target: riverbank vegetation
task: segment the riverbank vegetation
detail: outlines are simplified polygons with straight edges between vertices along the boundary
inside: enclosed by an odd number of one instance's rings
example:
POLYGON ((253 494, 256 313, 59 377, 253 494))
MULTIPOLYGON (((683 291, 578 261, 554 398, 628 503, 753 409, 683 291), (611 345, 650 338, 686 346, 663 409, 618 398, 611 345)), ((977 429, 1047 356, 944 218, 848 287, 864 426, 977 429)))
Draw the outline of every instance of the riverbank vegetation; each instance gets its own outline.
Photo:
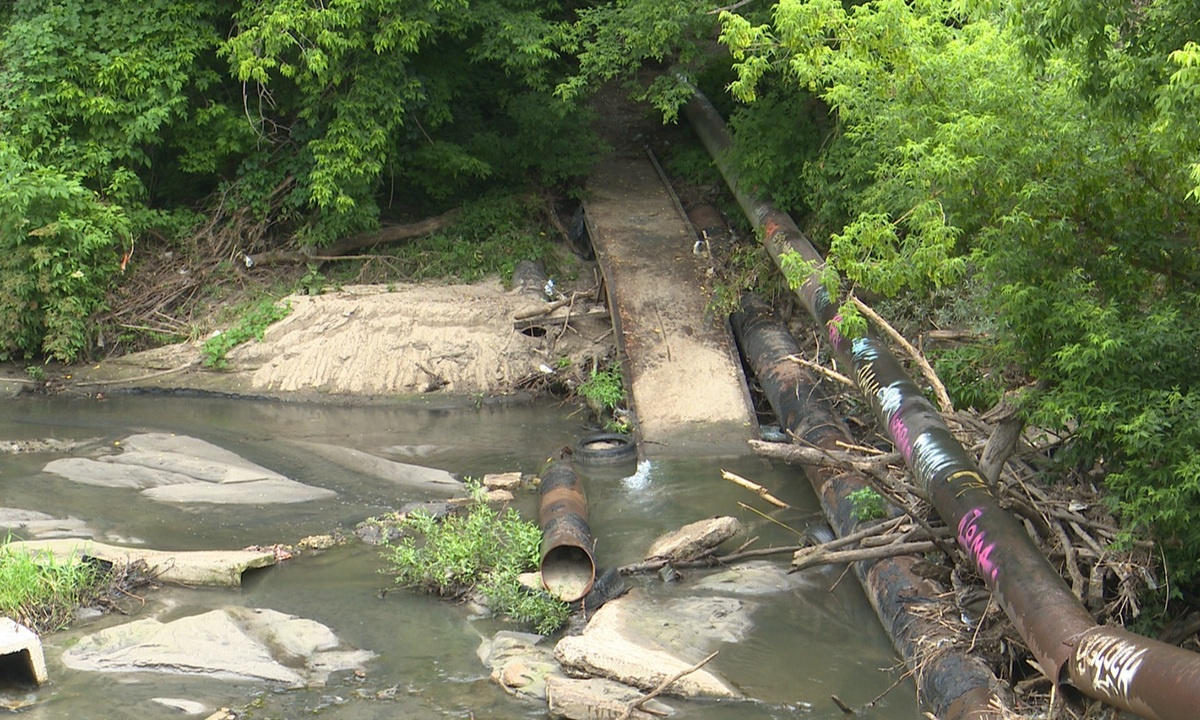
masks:
MULTIPOLYGON (((728 117, 743 177, 796 218, 826 255, 844 289, 883 304, 905 329, 952 331, 954 340, 928 349, 958 408, 984 412, 1004 398, 1027 428, 1054 443, 1053 463, 1038 468, 1046 482, 1099 487, 1124 528, 1119 543, 1154 541, 1163 565, 1152 569, 1158 595, 1141 620, 1148 625, 1200 605, 1200 388, 1194 360, 1200 338, 1200 45, 1200 8, 1182 0, 1091 4, 1053 0, 880 0, 850 4, 827 0, 735 3, 725 12, 694 0, 560 3, 552 0, 320 3, 201 0, 192 3, 18 2, 0 10, 0 359, 79 361, 191 334, 192 310, 217 285, 223 294, 258 287, 246 259, 281 250, 317 257, 343 237, 366 236, 462 207, 457 223, 431 234, 427 254, 359 259, 354 278, 386 282, 471 266, 501 273, 506 263, 545 252, 543 231, 555 227, 553 198, 569 197, 602 147, 589 128, 595 89, 616 84, 673 120, 690 92, 679 74, 704 89, 728 117)), ((297 275, 319 285, 331 271, 323 260, 299 264, 297 275)))
POLYGON ((403 588, 424 590, 449 598, 463 598, 473 594, 481 598, 495 615, 526 624, 542 634, 552 634, 565 624, 570 614, 569 606, 541 590, 523 586, 520 576, 538 569, 542 534, 536 524, 522 520, 514 509, 497 510, 488 504, 486 489, 476 482, 468 483, 471 498, 468 505, 439 519, 420 509, 405 516, 398 526, 400 538, 389 544, 384 554, 396 583, 403 588))
POLYGON ((0 542, 0 616, 8 617, 39 633, 52 632, 69 626, 78 608, 96 603, 109 587, 110 577, 95 564, 78 558, 65 561, 57 561, 49 554, 40 556, 26 551, 3 547, 11 542, 11 538, 0 542))

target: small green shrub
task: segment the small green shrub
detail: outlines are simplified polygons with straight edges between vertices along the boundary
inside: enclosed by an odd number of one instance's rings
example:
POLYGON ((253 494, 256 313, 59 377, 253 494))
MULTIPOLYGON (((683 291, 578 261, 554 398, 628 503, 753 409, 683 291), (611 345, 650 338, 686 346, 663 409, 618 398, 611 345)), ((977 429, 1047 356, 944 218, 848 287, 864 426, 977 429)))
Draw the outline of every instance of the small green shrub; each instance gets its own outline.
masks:
POLYGON ((549 634, 564 625, 570 612, 567 605, 545 593, 526 588, 517 580, 520 573, 536 569, 540 558, 541 531, 534 524, 523 521, 512 507, 499 513, 487 504, 484 490, 477 483, 469 483, 473 501, 465 513, 455 513, 439 521, 423 511, 417 511, 407 516, 400 526, 404 537, 389 545, 385 556, 399 586, 434 592, 444 597, 459 597, 473 589, 481 593, 495 613, 533 626, 538 633, 549 634))
POLYGON ((28 552, 0 547, 0 616, 7 616, 40 633, 59 630, 69 625, 74 609, 89 602, 98 594, 98 589, 103 581, 103 575, 94 565, 77 559, 58 561, 48 554, 34 555, 28 552))
POLYGON ((463 204, 454 225, 424 237, 414 239, 396 247, 389 256, 389 265, 411 280, 453 278, 463 282, 477 282, 491 275, 510 279, 514 268, 520 260, 553 260, 554 248, 540 220, 540 208, 528 198, 505 194, 492 193, 463 204))
POLYGON ((886 511, 884 499, 877 491, 871 488, 863 488, 847 494, 853 506, 853 513, 856 520, 860 522, 876 519, 883 519, 886 515, 886 511))
POLYGON ((208 339, 201 348, 204 366, 216 369, 223 369, 227 367, 226 356, 233 348, 251 339, 262 340, 266 328, 273 323, 286 317, 291 311, 290 304, 278 304, 269 298, 251 307, 235 326, 208 339))
POLYGON ((603 370, 593 368, 589 376, 578 388, 578 392, 598 414, 602 415, 610 412, 619 406, 625 398, 622 374, 619 366, 613 365, 603 370))

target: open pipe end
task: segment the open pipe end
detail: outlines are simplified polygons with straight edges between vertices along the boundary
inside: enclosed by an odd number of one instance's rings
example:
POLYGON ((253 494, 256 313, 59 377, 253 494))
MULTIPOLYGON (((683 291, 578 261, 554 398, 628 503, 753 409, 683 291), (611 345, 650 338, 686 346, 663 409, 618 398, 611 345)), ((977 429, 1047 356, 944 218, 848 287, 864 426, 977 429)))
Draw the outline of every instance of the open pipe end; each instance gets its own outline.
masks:
POLYGON ((586 596, 593 586, 596 570, 594 560, 589 552, 577 546, 561 545, 547 552, 541 563, 541 574, 543 586, 547 592, 565 602, 575 602, 586 596))

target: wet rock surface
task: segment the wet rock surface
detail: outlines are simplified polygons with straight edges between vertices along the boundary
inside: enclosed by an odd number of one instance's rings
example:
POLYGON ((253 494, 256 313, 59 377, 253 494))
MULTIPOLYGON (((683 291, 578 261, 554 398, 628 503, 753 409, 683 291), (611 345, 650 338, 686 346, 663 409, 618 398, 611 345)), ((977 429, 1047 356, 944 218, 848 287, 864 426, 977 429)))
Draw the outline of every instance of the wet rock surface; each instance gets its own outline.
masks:
POLYGON ((165 622, 152 618, 133 621, 85 636, 62 655, 63 664, 75 670, 103 672, 145 672, 198 675, 233 681, 262 681, 293 687, 322 685, 331 673, 339 670, 360 668, 374 656, 372 652, 344 647, 330 629, 316 622, 268 609, 228 607, 165 622))
POLYGON ((646 553, 646 559, 666 559, 672 561, 683 561, 692 559, 718 546, 741 532, 742 528, 741 523, 735 518, 727 516, 720 516, 694 522, 662 536, 654 541, 646 553))
POLYGON ((27 552, 36 556, 47 555, 59 562, 65 562, 73 558, 93 558, 124 567, 144 561, 148 573, 158 581, 190 586, 238 587, 241 583, 243 574, 248 570, 266 567, 276 562, 276 554, 270 550, 191 551, 187 552, 163 551, 141 548, 122 547, 79 538, 61 538, 55 539, 13 542, 0 547, 0 552, 27 552))
POLYGON ((73 537, 88 537, 95 533, 84 521, 73 517, 57 518, 43 512, 23 509, 0 507, 0 532, 6 532, 23 537, 48 538, 73 537))
POLYGON ((115 444, 114 452, 96 457, 73 457, 57 459, 48 463, 43 470, 80 483, 112 488, 134 489, 155 500, 176 503, 199 502, 218 504, 295 503, 334 497, 334 491, 301 483, 244 459, 235 453, 199 439, 164 433, 145 433, 131 436, 115 444))

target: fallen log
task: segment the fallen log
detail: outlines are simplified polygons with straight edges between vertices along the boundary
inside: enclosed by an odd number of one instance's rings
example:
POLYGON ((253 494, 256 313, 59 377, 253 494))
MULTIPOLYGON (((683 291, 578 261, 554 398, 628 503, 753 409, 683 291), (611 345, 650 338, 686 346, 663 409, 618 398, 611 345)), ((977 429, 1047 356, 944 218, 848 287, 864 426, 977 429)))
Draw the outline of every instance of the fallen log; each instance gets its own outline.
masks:
POLYGON ((918 541, 916 542, 904 542, 845 550, 831 550, 822 545, 806 547, 794 552, 790 573, 821 565, 837 564, 897 557, 904 555, 917 555, 938 550, 937 544, 931 541, 918 541))
POLYGON ((284 264, 296 264, 339 259, 356 251, 381 245, 392 244, 425 236, 452 225, 459 212, 457 208, 438 215, 410 223, 387 225, 377 230, 359 233, 338 240, 328 246, 316 248, 270 250, 252 255, 243 255, 243 261, 246 268, 265 267, 284 264))

